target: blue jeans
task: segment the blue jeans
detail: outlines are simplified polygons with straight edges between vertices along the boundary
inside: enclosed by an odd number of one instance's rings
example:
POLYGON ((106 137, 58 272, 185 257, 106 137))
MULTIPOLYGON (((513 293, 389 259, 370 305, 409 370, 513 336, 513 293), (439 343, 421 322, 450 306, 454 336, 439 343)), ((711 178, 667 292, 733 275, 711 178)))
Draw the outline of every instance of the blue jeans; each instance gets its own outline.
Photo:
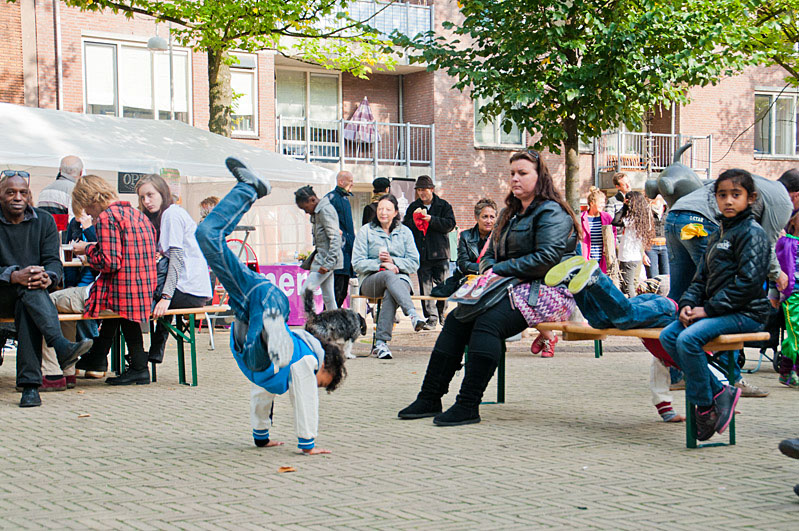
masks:
POLYGON ((699 406, 712 406, 714 396, 722 389, 722 385, 709 369, 705 352, 702 346, 721 334, 755 332, 763 329, 763 324, 741 314, 737 313, 722 316, 705 318, 695 322, 686 328, 677 320, 661 331, 660 338, 662 346, 680 366, 685 375, 687 400, 699 406))
POLYGON ((680 298, 687 288, 696 272, 697 267, 704 254, 707 245, 707 241, 709 236, 718 230, 718 225, 713 221, 693 212, 687 211, 669 211, 666 217, 664 226, 667 243, 668 256, 670 265, 670 291, 668 297, 679 302, 680 298), (692 223, 700 223, 708 234, 708 237, 696 237, 686 240, 681 239, 681 231, 684 226, 692 223))
POLYGON ((226 238, 233 230, 258 197, 255 188, 243 183, 237 183, 196 229, 196 238, 209 266, 226 290, 229 296, 228 302, 240 323, 235 323, 231 331, 231 337, 237 337, 235 326, 247 326, 246 337, 238 350, 248 368, 254 371, 263 371, 271 364, 260 337, 263 326, 263 314, 266 309, 278 309, 287 322, 290 310, 288 298, 281 291, 263 276, 248 269, 236 256, 227 244, 226 238))
POLYGON ((650 265, 645 267, 647 278, 652 278, 659 275, 670 275, 669 259, 666 245, 658 245, 645 252, 650 261, 650 265))
MULTIPOLYGON (((678 302, 693 278, 699 263, 705 252, 709 236, 718 231, 718 224, 696 213, 689 211, 669 211, 665 221, 665 229, 670 266, 670 291, 668 297, 678 302), (682 228, 689 223, 701 223, 708 234, 707 237, 697 237, 687 240, 682 240, 680 236, 682 228)), ((728 357, 736 353, 732 351, 719 354, 721 362, 726 368, 728 357)), ((732 381, 736 382, 741 379, 740 370, 736 362, 732 381)))
POLYGON ((597 271, 597 282, 589 285, 578 293, 574 295, 575 301, 589 324, 595 328, 613 328, 624 329, 662 327, 666 326, 676 319, 676 306, 673 301, 661 296, 653 294, 644 294, 631 298, 627 298, 624 293, 616 287, 607 275, 597 271))

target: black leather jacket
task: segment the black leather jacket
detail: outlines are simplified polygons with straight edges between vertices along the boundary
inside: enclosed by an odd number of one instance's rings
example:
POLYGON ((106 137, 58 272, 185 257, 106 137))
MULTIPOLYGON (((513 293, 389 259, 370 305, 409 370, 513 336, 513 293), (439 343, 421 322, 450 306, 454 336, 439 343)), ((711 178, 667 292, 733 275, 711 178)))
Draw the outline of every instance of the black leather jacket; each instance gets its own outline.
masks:
POLYGON ((502 276, 512 276, 525 281, 540 281, 549 269, 563 260, 576 254, 577 236, 572 218, 557 202, 549 200, 535 201, 523 212, 511 218, 501 232, 497 241, 492 237, 488 248, 480 263, 481 273, 493 266, 493 272, 502 276))
POLYGON ((479 274, 479 267, 477 260, 485 240, 481 241, 478 224, 471 228, 460 233, 458 244, 457 265, 459 271, 465 275, 474 275, 479 274))
POLYGON ((413 219, 413 214, 416 209, 424 206, 421 200, 417 199, 408 206, 403 223, 411 229, 420 257, 420 262, 444 261, 450 259, 450 247, 448 234, 456 227, 456 220, 451 205, 434 193, 432 203, 427 208, 428 213, 431 217, 427 234, 423 234, 416 226, 413 219))
POLYGON ((695 307, 702 306, 709 317, 738 313, 764 323, 770 312, 770 305, 767 299, 764 286, 769 270, 771 252, 768 239, 764 231, 754 219, 751 208, 747 209, 734 218, 720 218, 720 229, 708 238, 707 249, 691 283, 679 301, 680 310, 686 306, 695 307))

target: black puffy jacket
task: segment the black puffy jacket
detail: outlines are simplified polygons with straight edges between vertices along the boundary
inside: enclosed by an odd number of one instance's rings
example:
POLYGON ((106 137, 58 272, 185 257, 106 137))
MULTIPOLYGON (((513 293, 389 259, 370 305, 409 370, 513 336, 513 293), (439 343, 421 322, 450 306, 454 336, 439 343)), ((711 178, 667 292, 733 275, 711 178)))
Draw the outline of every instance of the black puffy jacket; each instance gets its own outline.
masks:
POLYGON ((540 283, 549 269, 563 260, 576 254, 577 237, 573 219, 557 202, 550 200, 535 201, 523 212, 512 217, 502 229, 497 240, 492 236, 488 249, 480 262, 480 271, 485 272, 488 268, 493 267, 493 272, 501 276, 512 276, 526 282, 532 280, 530 304, 534 305, 540 283))
POLYGON ((754 219, 751 208, 747 209, 734 218, 720 218, 720 229, 709 237, 706 251, 691 283, 679 301, 680 310, 685 306, 696 307, 702 306, 709 317, 738 313, 764 323, 770 312, 770 305, 767 299, 764 286, 769 270, 771 251, 767 236, 761 227, 754 219))
POLYGON ((478 226, 477 224, 470 229, 464 231, 459 235, 457 261, 458 271, 465 275, 474 274, 479 274, 479 266, 477 259, 483 247, 485 240, 481 240, 478 226))

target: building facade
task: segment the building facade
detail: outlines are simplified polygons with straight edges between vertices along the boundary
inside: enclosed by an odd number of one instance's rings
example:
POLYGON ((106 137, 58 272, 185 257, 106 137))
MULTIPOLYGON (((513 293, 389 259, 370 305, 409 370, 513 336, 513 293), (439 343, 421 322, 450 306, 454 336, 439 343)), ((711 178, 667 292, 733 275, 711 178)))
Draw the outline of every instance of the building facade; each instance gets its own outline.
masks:
MULTIPOLYGON (((353 211, 357 224, 361 208, 369 201, 370 182, 377 176, 411 180, 426 173, 437 182, 437 193, 452 203, 461 230, 473 225, 472 205, 482 197, 491 197, 501 204, 507 192, 508 159, 512 152, 530 143, 528 132, 504 133, 496 123, 481 122, 469 94, 451 89, 452 81, 444 72, 429 72, 417 65, 400 64, 394 71, 376 73, 367 80, 313 66, 269 52, 239 55, 230 75, 236 98, 233 114, 235 139, 329 168, 352 170, 356 177, 353 211), (367 100, 375 122, 363 128, 350 120, 363 101, 367 100)), ((84 13, 53 0, 20 0, 12 4, 0 3, 0 28, 2 39, 0 101, 81 113, 93 113, 145 119, 177 119, 204 130, 209 126, 207 56, 175 44, 170 52, 148 50, 147 43, 152 36, 168 37, 168 26, 139 15, 131 19, 111 13, 84 13)), ((684 158, 704 176, 713 176, 729 167, 742 167, 772 179, 798 164, 797 90, 786 88, 784 71, 776 67, 756 67, 711 87, 692 89, 690 105, 654 110, 645 132, 611 132, 581 150, 581 189, 596 183, 610 189, 608 178, 615 171, 631 172, 638 183, 670 162, 675 149, 690 136, 695 146, 684 158)), ((443 35, 443 22, 459 17, 455 0, 413 0, 392 5, 375 22, 386 33, 395 28, 414 33, 431 29, 443 35)), ((288 218, 296 228, 294 236, 276 240, 271 236, 255 240, 261 262, 285 260, 308 244, 304 217, 290 205, 276 213, 253 213, 253 223, 265 224, 266 232, 277 234, 288 218)), ((559 184, 564 180, 564 165, 562 155, 543 154, 559 184)), ((380 2, 358 1, 351 8, 365 15, 384 6, 380 2)), ((185 207, 197 215, 195 191, 185 207)), ((220 195, 225 190, 208 188, 203 193, 220 195)))

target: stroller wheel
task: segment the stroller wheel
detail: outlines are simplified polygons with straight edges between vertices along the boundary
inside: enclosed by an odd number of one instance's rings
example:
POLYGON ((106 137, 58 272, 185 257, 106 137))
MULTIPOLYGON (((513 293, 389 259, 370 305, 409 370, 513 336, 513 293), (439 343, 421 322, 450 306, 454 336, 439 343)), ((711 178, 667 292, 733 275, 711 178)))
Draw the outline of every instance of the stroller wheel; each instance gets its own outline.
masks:
POLYGON ((743 368, 746 362, 746 357, 744 349, 740 349, 738 354, 737 363, 739 368, 743 368))
POLYGON ((779 370, 781 362, 782 355, 781 352, 775 350, 773 355, 772 360, 773 367, 775 372, 779 373, 779 370))

